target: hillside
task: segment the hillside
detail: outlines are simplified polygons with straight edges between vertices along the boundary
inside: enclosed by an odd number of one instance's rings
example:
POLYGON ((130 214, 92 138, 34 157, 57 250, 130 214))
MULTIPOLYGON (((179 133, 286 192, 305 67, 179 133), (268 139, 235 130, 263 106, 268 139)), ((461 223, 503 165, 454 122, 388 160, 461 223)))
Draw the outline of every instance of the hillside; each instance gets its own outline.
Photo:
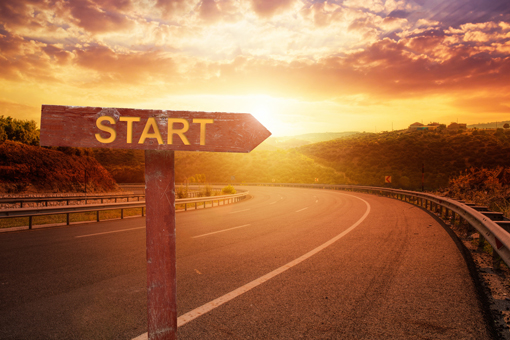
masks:
POLYGON ((326 133, 311 133, 293 136, 275 137, 270 137, 260 144, 260 145, 255 149, 259 151, 264 150, 268 150, 287 149, 299 147, 305 145, 319 142, 332 140, 346 137, 354 135, 360 132, 328 132, 326 133))
POLYGON ((392 176, 392 186, 413 189, 421 189, 422 163, 425 167, 425 189, 432 190, 447 186, 449 178, 468 168, 493 168, 497 166, 510 166, 510 131, 505 132, 501 129, 496 132, 479 131, 460 133, 454 133, 445 131, 437 132, 420 132, 408 133, 396 132, 359 135, 342 139, 303 146, 297 150, 325 166, 329 166, 340 172, 345 173, 346 177, 357 184, 384 186, 384 176, 392 176))
MULTIPOLYGON (((317 177, 321 183, 345 183, 344 175, 338 173, 332 169, 322 166, 311 159, 293 150, 278 150, 276 151, 253 151, 247 154, 227 153, 181 152, 176 152, 176 182, 182 182, 198 174, 205 175, 206 182, 231 182, 231 177, 235 177, 234 182, 270 182, 274 179, 277 182, 314 183, 317 177)), ((94 157, 110 172, 118 183, 137 183, 144 182, 144 156, 143 151, 135 150, 128 150, 94 149, 94 157)))
POLYGON ((23 143, 7 140, 0 144, 0 193, 40 192, 85 192, 85 182, 87 182, 87 192, 105 192, 121 190, 111 176, 93 157, 75 155, 83 151, 76 149, 65 149, 69 154, 57 150, 28 145, 23 143))
POLYGON ((510 121, 501 121, 497 122, 493 122, 483 123, 473 124, 467 125, 468 128, 485 129, 490 129, 503 128, 504 124, 510 124, 510 121))
POLYGON ((231 182, 231 176, 235 177, 234 182, 267 182, 294 183, 314 183, 316 177, 320 183, 345 183, 344 175, 337 172, 330 168, 321 165, 294 150, 280 150, 276 151, 253 151, 247 154, 221 153, 177 153, 176 160, 176 178, 178 182, 197 174, 204 174, 208 182, 231 182))

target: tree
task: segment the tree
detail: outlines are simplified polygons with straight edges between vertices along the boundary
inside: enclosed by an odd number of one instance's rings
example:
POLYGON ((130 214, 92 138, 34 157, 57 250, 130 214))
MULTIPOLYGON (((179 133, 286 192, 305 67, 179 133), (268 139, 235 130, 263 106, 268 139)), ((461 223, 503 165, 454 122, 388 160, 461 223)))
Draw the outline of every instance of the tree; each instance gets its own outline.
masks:
POLYGON ((9 116, 5 117, 5 119, 3 115, 0 118, 0 142, 7 140, 15 141, 30 145, 39 145, 39 131, 37 128, 36 122, 33 120, 21 120, 15 119, 9 116))

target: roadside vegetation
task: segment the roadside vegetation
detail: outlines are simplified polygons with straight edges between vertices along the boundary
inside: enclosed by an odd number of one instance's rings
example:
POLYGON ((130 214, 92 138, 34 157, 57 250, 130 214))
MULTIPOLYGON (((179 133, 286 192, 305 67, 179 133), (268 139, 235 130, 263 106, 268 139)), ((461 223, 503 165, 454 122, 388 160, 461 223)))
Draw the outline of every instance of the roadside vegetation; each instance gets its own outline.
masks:
POLYGON ((121 191, 111 175, 92 157, 85 155, 77 155, 74 150, 68 150, 60 151, 56 149, 43 148, 7 140, 0 144, 0 192, 14 194, 24 192, 49 192, 53 193, 76 192, 89 193, 121 191))
POLYGON ((499 166, 492 169, 478 169, 472 168, 463 172, 459 175, 450 179, 449 186, 438 193, 454 199, 462 200, 480 205, 489 207, 491 211, 503 212, 506 217, 509 217, 510 209, 510 167, 505 167, 499 166))
POLYGON ((492 169, 498 166, 510 167, 510 132, 503 129, 495 131, 474 130, 469 132, 433 131, 402 132, 403 131, 374 134, 360 134, 350 137, 303 146, 297 150, 322 165, 333 169, 344 174, 352 184, 384 186, 384 176, 392 176, 391 187, 414 190, 421 190, 422 164, 425 168, 425 190, 434 190, 447 187, 450 179, 469 168, 485 168, 492 169))

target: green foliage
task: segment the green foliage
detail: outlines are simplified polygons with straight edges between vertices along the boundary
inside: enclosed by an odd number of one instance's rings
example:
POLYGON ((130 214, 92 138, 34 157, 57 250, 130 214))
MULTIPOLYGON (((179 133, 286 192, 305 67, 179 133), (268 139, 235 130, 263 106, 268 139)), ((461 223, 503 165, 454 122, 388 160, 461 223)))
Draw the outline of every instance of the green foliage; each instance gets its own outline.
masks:
MULTIPOLYGON (((247 154, 190 152, 177 152, 175 166, 176 182, 202 183, 211 182, 231 182, 231 177, 235 176, 235 182, 272 182, 273 178, 277 182, 302 183, 314 183, 314 178, 319 178, 319 183, 338 184, 345 184, 346 180, 344 175, 326 166, 319 164, 313 160, 293 150, 278 150, 276 151, 253 151, 247 154)), ((143 152, 128 150, 94 149, 94 156, 111 174, 118 183, 137 183, 144 182, 144 163, 143 152)))
POLYGON ((510 166, 510 135, 482 130, 451 134, 446 130, 443 131, 415 132, 396 132, 380 134, 366 134, 320 143, 303 146, 297 149, 320 164, 333 168, 339 173, 344 173, 348 180, 354 184, 384 186, 384 176, 393 176, 392 187, 405 187, 406 185, 398 179, 406 176, 409 180, 408 189, 421 190, 422 163, 425 167, 425 190, 433 190, 448 186, 449 179, 459 174, 459 172, 471 167, 479 168, 483 167, 510 166))
POLYGON ((210 185, 206 185, 203 191, 205 193, 202 195, 206 197, 213 196, 213 190, 211 186, 210 185))
POLYGON ((235 188, 231 185, 227 185, 229 186, 224 187, 221 192, 222 192, 222 194, 226 195, 231 194, 235 194, 236 192, 235 188))
POLYGON ((9 117, 11 116, 4 117, 3 114, 0 118, 0 143, 6 140, 15 141, 30 145, 39 145, 39 131, 37 128, 36 122, 33 120, 20 120, 9 117))
POLYGON ((209 182, 231 182, 231 177, 235 175, 235 182, 269 182, 273 181, 283 183, 314 183, 314 178, 319 178, 319 183, 346 183, 344 175, 326 166, 319 164, 310 158, 299 153, 294 150, 279 150, 275 151, 253 151, 247 154, 224 153, 176 152, 176 181, 181 182, 197 173, 203 174, 209 182))
POLYGON ((93 149, 93 157, 109 171, 117 183, 140 183, 145 182, 144 173, 144 150, 120 149, 96 148, 98 149, 93 149))
POLYGON ((406 176, 401 176, 399 180, 399 184, 401 185, 403 189, 408 189, 410 185, 410 179, 406 176))
POLYGON ((183 187, 177 187, 175 192, 176 196, 177 199, 188 198, 188 190, 187 186, 183 187))

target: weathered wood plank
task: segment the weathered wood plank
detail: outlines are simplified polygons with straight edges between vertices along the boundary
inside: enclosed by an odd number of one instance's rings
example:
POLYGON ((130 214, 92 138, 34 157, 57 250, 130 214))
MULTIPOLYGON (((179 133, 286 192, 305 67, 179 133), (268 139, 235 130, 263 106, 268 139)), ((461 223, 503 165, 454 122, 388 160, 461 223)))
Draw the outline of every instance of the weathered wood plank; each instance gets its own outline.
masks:
POLYGON ((135 109, 47 105, 43 105, 41 115, 41 145, 48 146, 97 147, 129 149, 195 151, 224 152, 249 152, 264 140, 272 134, 251 115, 246 113, 234 113, 135 109))

